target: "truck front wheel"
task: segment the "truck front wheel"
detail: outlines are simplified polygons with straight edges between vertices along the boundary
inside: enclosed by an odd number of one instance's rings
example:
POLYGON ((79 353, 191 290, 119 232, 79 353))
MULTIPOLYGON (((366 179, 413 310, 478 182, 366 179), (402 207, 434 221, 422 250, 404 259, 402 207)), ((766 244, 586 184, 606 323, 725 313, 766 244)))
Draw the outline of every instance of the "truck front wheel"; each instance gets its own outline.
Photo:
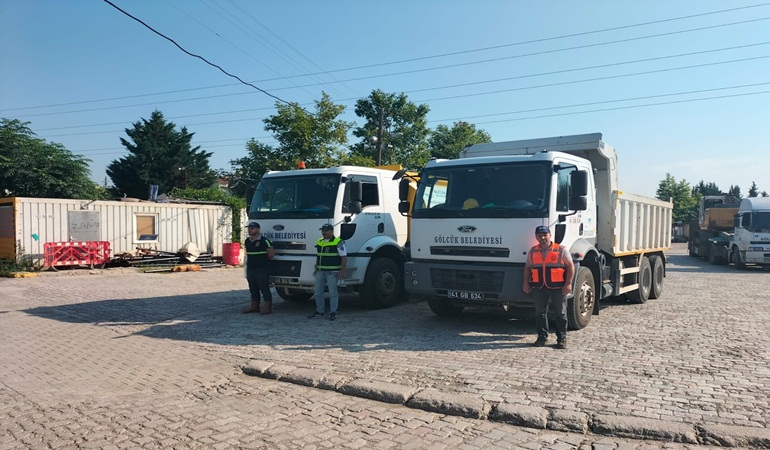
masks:
POLYGON ((396 262, 388 258, 376 258, 371 261, 367 270, 361 293, 364 303, 368 306, 376 308, 387 308, 395 305, 400 299, 401 293, 403 290, 402 272, 399 268, 396 262))
POLYGON ((577 330, 585 328, 590 321, 595 306, 596 298, 596 290, 593 275, 588 267, 580 267, 577 274, 573 298, 569 299, 568 304, 568 325, 570 330, 577 330))
POLYGON ((646 302, 650 296, 650 294, 652 287, 652 281, 653 277, 649 257, 643 256, 641 262, 638 275, 638 289, 633 291, 628 291, 628 298, 633 303, 641 304, 646 302))
POLYGON ((430 308, 436 315, 441 316, 455 316, 461 314, 464 308, 465 307, 454 305, 446 298, 438 297, 430 297, 427 302, 430 308))
POLYGON ((733 246, 731 254, 731 258, 734 263, 736 268, 740 270, 745 270, 746 268, 746 263, 742 260, 740 252, 738 247, 737 246, 733 246))

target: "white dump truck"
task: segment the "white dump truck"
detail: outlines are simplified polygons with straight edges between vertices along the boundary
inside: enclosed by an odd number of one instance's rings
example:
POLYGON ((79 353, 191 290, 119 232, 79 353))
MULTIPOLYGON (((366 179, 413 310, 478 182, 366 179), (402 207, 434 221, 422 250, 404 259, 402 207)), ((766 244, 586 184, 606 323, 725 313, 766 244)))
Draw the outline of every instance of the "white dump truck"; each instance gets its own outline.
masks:
POLYGON ((730 253, 728 258, 740 269, 745 269, 747 265, 759 265, 770 268, 770 198, 753 197, 741 200, 737 213, 735 214, 733 234, 729 242, 730 253))
MULTIPOLYGON (((501 308, 515 315, 535 307, 532 298, 522 292, 523 269, 528 251, 536 242, 534 230, 539 225, 550 226, 555 240, 568 248, 576 267, 573 296, 569 301, 568 316, 570 329, 581 329, 589 323, 592 314, 598 314, 600 299, 624 295, 632 302, 641 303, 661 296, 666 266, 665 250, 670 249, 673 203, 622 192, 618 188, 615 149, 601 141, 601 133, 589 134, 472 145, 466 148, 457 160, 432 160, 421 170, 417 193, 413 203, 411 243, 408 247, 409 260, 405 265, 405 289, 410 295, 426 298, 431 310, 438 315, 458 314, 467 306, 483 305, 501 308)), ((409 211, 406 183, 402 191, 401 211, 409 211)))
POLYGON ((262 234, 272 242, 276 252, 271 283, 281 298, 291 301, 305 301, 313 295, 314 281, 314 268, 317 254, 316 243, 321 236, 320 227, 325 224, 333 224, 335 235, 346 241, 347 256, 346 277, 341 284, 341 288, 358 292, 366 304, 372 307, 389 307, 404 297, 403 284, 404 245, 408 238, 409 227, 408 218, 399 213, 399 181, 392 179, 400 166, 389 168, 341 166, 330 168, 267 172, 257 186, 247 217, 259 221, 262 234))

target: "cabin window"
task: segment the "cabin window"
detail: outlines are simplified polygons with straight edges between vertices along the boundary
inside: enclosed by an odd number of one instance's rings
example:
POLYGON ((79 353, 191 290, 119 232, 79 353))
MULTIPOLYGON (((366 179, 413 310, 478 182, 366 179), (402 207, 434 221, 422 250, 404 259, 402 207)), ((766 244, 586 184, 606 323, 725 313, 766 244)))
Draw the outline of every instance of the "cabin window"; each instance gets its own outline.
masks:
POLYGON ((574 166, 562 167, 558 172, 557 181, 556 211, 569 211, 570 183, 570 173, 578 169, 574 166))
POLYGON ((135 230, 134 240, 142 243, 157 242, 158 240, 158 218, 157 214, 135 214, 135 230))

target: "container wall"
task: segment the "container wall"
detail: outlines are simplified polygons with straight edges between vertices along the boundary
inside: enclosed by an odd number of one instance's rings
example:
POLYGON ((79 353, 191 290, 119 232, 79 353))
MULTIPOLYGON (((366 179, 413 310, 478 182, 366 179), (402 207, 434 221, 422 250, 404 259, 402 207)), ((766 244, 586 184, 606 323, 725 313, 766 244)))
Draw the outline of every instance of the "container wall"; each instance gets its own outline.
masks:
POLYGON ((47 242, 59 242, 78 239, 77 235, 99 236, 98 240, 110 242, 111 255, 135 251, 137 247, 174 252, 189 242, 195 243, 202 252, 208 252, 218 257, 222 256, 222 244, 231 240, 232 224, 230 207, 222 205, 167 204, 144 202, 99 201, 19 198, 16 229, 16 239, 23 249, 23 254, 31 256, 35 260, 43 260, 43 245, 47 242), (144 239, 140 239, 142 224, 146 225, 144 239), (82 214, 88 210, 92 214, 82 214), (76 210, 78 214, 69 214, 76 210))
POLYGON ((613 216, 614 221, 612 254, 616 256, 669 249, 671 244, 672 203, 632 194, 620 193, 616 191, 613 196, 613 216))

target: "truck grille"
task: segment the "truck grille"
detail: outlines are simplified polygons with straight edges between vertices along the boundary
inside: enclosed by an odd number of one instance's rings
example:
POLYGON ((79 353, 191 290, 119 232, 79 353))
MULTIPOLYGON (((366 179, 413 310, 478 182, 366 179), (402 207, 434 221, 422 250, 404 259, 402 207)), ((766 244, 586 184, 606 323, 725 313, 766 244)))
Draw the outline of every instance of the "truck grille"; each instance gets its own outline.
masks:
POLYGON ((431 281, 433 289, 444 290, 453 290, 475 292, 493 292, 498 293, 502 292, 504 273, 500 271, 467 270, 447 269, 441 269, 435 268, 431 270, 431 281))
POLYGON ((303 242, 299 242, 277 241, 272 241, 271 243, 275 249, 282 250, 305 250, 307 245, 303 242))
POLYGON ((446 256, 479 257, 485 257, 508 258, 510 254, 510 250, 506 248, 482 247, 458 247, 454 246, 450 247, 434 246, 430 248, 431 255, 446 256))
POLYGON ((281 260, 273 260, 274 267, 273 276, 286 277, 299 277, 301 270, 301 261, 281 260))

